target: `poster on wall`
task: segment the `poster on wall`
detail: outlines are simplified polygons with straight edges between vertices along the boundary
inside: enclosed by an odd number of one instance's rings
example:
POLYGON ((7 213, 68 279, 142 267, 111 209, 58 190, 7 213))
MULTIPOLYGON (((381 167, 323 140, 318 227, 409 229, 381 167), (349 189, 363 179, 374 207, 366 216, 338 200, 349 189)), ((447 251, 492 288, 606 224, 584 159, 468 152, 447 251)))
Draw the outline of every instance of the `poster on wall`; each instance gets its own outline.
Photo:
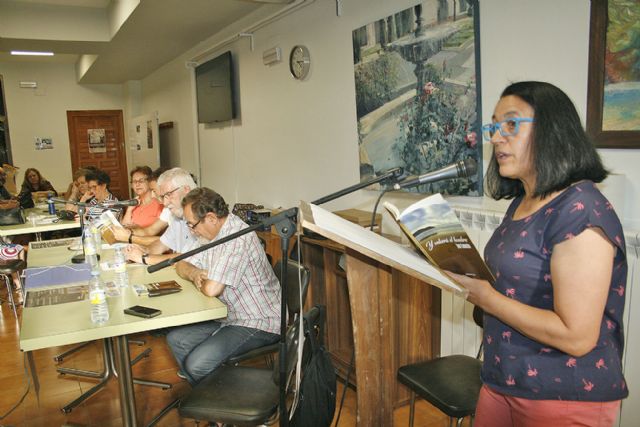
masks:
POLYGON ((360 169, 360 179, 364 181, 383 171, 400 166, 409 174, 420 175, 468 159, 476 160, 478 173, 468 179, 455 179, 417 186, 407 191, 477 196, 482 196, 482 161, 479 68, 479 25, 477 0, 429 0, 370 23, 352 31, 360 169))
POLYGON ((36 150, 40 150, 53 149, 53 145, 52 138, 48 137, 35 137, 35 146, 36 150))
POLYGON ((88 135, 89 153, 106 153, 106 142, 105 129, 88 129, 88 135))

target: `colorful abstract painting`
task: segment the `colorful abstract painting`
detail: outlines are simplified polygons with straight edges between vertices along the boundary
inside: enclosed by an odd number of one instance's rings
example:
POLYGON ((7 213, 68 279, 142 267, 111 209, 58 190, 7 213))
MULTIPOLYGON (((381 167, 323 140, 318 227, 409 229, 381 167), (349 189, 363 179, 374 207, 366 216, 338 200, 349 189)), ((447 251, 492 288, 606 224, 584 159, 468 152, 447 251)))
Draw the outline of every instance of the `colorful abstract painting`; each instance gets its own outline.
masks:
POLYGON ((607 131, 635 131, 640 130, 640 77, 640 1, 634 0, 609 0, 608 7, 608 21, 606 37, 605 66, 602 130, 607 131))

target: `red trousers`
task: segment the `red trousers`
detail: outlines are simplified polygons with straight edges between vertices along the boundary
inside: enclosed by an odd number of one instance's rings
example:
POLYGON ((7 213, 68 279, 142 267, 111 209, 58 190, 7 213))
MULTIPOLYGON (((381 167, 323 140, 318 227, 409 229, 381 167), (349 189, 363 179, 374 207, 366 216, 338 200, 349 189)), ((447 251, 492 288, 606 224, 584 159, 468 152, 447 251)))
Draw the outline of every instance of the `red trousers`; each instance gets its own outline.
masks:
POLYGON ((476 410, 474 427, 572 427, 576 426, 595 427, 611 427, 617 419, 620 407, 620 401, 602 402, 569 401, 553 400, 536 400, 513 397, 497 393, 485 385, 481 390, 476 410))

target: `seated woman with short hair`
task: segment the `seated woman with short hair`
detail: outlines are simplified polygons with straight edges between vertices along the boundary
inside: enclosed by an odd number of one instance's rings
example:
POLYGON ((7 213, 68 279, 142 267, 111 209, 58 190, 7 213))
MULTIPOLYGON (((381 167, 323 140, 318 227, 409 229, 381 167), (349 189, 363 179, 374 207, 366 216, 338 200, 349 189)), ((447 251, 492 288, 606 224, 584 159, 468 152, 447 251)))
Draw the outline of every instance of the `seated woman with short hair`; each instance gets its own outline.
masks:
POLYGON ((87 220, 92 221, 98 220, 103 212, 107 210, 113 211, 117 218, 121 215, 121 210, 118 208, 109 208, 101 206, 105 203, 118 201, 117 197, 112 194, 109 189, 110 179, 109 175, 105 172, 101 170, 95 170, 86 175, 86 179, 88 184, 88 194, 92 197, 87 201, 89 206, 86 213, 87 220))
POLYGON ((130 171, 131 181, 131 186, 135 194, 135 197, 138 201, 138 205, 129 207, 126 211, 123 219, 121 222, 125 227, 132 228, 144 228, 149 226, 157 220, 164 207, 153 194, 150 185, 150 179, 153 171, 147 166, 139 166, 130 171))

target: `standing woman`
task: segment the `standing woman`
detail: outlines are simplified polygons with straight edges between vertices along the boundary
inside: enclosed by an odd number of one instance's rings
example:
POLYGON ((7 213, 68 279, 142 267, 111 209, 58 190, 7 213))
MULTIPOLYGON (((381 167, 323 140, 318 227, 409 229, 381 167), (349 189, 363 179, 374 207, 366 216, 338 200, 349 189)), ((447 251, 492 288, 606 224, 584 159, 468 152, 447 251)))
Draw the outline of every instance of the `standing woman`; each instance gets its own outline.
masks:
POLYGON ((25 172, 21 190, 18 196, 18 199, 22 208, 34 208, 34 202, 32 196, 32 192, 45 191, 52 191, 56 197, 57 193, 49 181, 43 178, 39 171, 34 168, 28 168, 25 172))
POLYGON ((612 206, 596 187, 607 175, 596 150, 582 128, 576 109, 566 94, 551 84, 531 81, 515 83, 505 88, 495 108, 492 123, 483 127, 483 132, 494 148, 487 173, 488 192, 496 199, 514 199, 485 249, 485 258, 496 280, 493 286, 488 282, 454 274, 450 275, 469 291, 468 300, 484 309, 484 361, 481 375, 484 383, 476 411, 476 427, 527 426, 611 426, 615 422, 621 401, 628 393, 621 366, 623 347, 623 315, 627 274, 627 264, 622 226, 612 206))
POLYGON ((125 227, 132 228, 144 228, 149 226, 157 220, 164 207, 153 194, 149 183, 153 171, 147 166, 139 166, 132 170, 130 174, 131 178, 131 185, 139 204, 136 206, 129 207, 125 213, 122 223, 125 227))

